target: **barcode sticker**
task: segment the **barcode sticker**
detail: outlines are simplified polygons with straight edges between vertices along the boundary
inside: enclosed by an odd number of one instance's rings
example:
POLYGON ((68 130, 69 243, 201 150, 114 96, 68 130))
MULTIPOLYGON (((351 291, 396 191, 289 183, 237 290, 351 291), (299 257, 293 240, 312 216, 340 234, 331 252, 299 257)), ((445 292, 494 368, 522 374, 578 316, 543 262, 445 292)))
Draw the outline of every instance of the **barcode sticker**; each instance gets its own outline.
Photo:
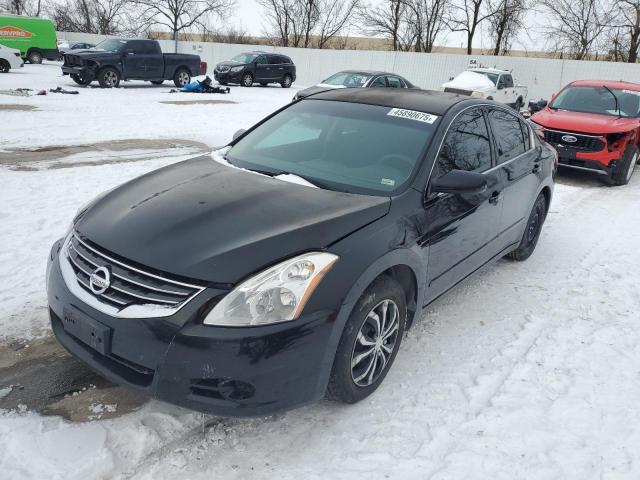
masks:
POLYGON ((387 115, 396 117, 409 119, 425 123, 432 124, 438 119, 438 116, 422 112, 398 108, 394 108, 389 111, 387 115))

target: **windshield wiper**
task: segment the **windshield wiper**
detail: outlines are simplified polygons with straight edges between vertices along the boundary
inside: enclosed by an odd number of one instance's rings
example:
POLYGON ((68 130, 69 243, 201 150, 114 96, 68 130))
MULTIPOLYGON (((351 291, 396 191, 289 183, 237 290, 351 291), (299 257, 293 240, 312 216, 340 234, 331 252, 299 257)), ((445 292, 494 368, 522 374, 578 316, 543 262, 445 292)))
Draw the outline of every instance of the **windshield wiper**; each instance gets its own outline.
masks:
POLYGON ((621 112, 619 106, 618 98, 610 88, 605 85, 601 85, 614 97, 615 101, 615 109, 618 113, 618 118, 622 117, 621 112))

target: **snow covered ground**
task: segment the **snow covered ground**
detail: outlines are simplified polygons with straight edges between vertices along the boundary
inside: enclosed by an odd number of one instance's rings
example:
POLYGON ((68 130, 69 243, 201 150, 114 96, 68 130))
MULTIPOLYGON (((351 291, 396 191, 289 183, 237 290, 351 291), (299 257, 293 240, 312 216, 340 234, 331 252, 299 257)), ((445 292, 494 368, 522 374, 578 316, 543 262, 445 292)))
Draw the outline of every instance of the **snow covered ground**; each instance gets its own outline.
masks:
MULTIPOLYGON (((640 476, 640 262, 637 245, 640 238, 640 169, 627 187, 608 188, 586 175, 562 175, 536 253, 525 263, 498 261, 436 302, 406 336, 396 362, 379 391, 364 401, 351 407, 323 401, 285 414, 255 419, 228 419, 205 416, 154 401, 117 419, 99 419, 101 411, 113 406, 91 405, 94 421, 75 423, 23 410, 0 413, 0 473, 7 479, 55 478, 220 479, 350 479, 517 480, 637 480, 640 476)), ((167 106, 156 103, 168 88, 143 87, 110 91, 82 89, 77 97, 0 97, 0 103, 40 103, 33 112, 0 111, 1 149, 65 145, 117 139, 146 138, 186 139, 214 146, 224 144, 236 128, 247 126, 286 102, 294 92, 280 89, 235 89, 225 99, 237 101, 238 105, 167 106)), ((47 334, 44 283, 45 262, 50 243, 62 234, 77 207, 100 191, 183 156, 53 169, 15 170, 0 164, 0 332, 0 343, 47 334)), ((11 75, 0 76, 0 88, 37 85, 32 66, 14 76, 25 81, 15 85, 11 75)), ((72 85, 64 79, 37 88, 72 85)))

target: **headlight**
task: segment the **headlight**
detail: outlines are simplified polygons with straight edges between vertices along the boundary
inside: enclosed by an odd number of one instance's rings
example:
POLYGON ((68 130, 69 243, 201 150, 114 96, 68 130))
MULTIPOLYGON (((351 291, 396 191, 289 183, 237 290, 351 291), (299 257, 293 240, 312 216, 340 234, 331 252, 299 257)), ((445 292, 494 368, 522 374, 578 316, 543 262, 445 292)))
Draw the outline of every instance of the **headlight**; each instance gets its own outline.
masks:
POLYGON ((471 96, 472 97, 480 98, 484 98, 485 97, 485 93, 480 91, 472 91, 471 96))
POLYGON ((231 72, 236 73, 242 71, 244 68, 244 66, 235 66, 230 69, 231 72))
POLYGON ((238 286, 218 303, 205 318, 204 324, 223 326, 249 326, 270 324, 289 321, 298 318, 310 296, 322 279, 339 258, 334 254, 320 252, 313 252, 298 256, 273 266, 255 275, 238 286))

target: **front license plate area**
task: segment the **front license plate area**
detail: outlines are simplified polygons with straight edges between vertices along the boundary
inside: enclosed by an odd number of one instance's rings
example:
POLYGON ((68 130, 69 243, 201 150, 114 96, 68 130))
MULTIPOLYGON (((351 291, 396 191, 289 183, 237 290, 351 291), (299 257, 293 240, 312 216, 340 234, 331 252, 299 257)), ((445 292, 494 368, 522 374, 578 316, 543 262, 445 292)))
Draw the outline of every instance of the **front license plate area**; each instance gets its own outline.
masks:
POLYGON ((568 160, 575 160, 576 158, 576 151, 572 149, 560 148, 559 146, 557 150, 558 151, 558 155, 562 158, 568 160))
POLYGON ((65 307, 63 310, 63 324, 65 331, 82 342, 88 345, 100 353, 106 355, 110 353, 111 339, 111 328, 91 318, 75 309, 65 307))

